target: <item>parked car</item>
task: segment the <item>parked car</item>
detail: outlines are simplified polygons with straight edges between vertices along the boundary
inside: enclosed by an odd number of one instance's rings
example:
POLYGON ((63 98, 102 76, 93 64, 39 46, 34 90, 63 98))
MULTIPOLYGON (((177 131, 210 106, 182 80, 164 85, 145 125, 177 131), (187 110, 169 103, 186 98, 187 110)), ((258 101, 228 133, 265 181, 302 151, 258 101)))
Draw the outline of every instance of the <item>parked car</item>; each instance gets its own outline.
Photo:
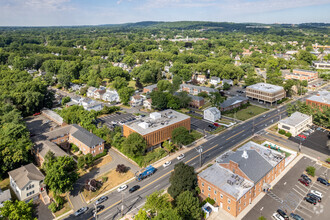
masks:
POLYGON ((317 202, 321 202, 321 198, 315 195, 316 194, 309 193, 308 192, 307 197, 311 197, 317 201, 317 202))
MULTIPOLYGON (((329 186, 330 184, 327 180, 321 177, 319 177, 318 176, 317 181, 327 186, 329 186)), ((330 163, 329 161, 328 163, 330 163)))
POLYGON ((312 183, 312 181, 307 175, 303 174, 301 176, 302 178, 310 183, 312 183))
POLYGON ((297 214, 293 213, 290 213, 290 215, 293 219, 298 220, 304 220, 302 217, 297 214))
POLYGON ((213 129, 217 128, 216 127, 216 126, 212 124, 207 126, 210 128, 213 129))
POLYGON ((306 186, 309 186, 309 182, 304 179, 299 179, 297 180, 306 186))
POLYGON ((299 134, 298 136, 304 139, 306 139, 306 136, 302 134, 299 134))
POLYGON ((92 209, 92 213, 97 213, 104 209, 104 206, 102 205, 98 205, 97 207, 92 209))
POLYGON ((79 216, 86 212, 88 209, 88 207, 83 207, 79 209, 74 213, 75 216, 79 216))
POLYGON ((130 191, 128 192, 132 193, 139 189, 141 187, 138 185, 136 185, 134 186, 128 190, 130 191))
POLYGON ((98 205, 102 203, 107 200, 108 200, 108 197, 107 196, 103 196, 101 197, 96 201, 96 205, 98 205))
POLYGON ((311 193, 321 198, 323 197, 323 194, 320 192, 315 190, 311 190, 311 193))
POLYGON ((275 212, 276 213, 273 213, 272 217, 276 220, 284 220, 284 219, 279 213, 275 212))
POLYGON ((169 166, 170 164, 171 166, 171 161, 168 161, 164 163, 163 166, 164 168, 169 166))
POLYGON ((119 192, 123 191, 129 187, 127 185, 123 185, 121 186, 116 190, 119 192))
POLYGON ((39 112, 35 113, 32 115, 35 116, 42 114, 39 112))
POLYGON ((304 197, 304 200, 314 205, 316 205, 317 201, 316 203, 316 200, 311 197, 304 197))
POLYGON ((218 127, 222 126, 221 125, 217 123, 213 123, 214 126, 218 127))
POLYGON ((177 158, 179 160, 183 159, 185 156, 184 154, 180 154, 177 158))
POLYGON ((289 220, 289 218, 285 212, 283 210, 279 209, 278 208, 277 213, 280 214, 285 220, 289 220))

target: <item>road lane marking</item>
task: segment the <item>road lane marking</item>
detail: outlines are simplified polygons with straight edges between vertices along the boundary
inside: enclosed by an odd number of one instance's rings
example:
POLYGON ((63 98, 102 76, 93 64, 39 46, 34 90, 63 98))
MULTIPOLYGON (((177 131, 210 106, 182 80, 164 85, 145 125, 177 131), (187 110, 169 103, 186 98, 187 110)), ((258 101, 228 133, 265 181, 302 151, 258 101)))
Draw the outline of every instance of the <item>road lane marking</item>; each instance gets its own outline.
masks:
POLYGON ((82 193, 79 193, 80 197, 84 204, 85 202, 87 204, 84 198, 83 197, 82 193))
MULTIPOLYGON (((121 200, 119 200, 119 201, 110 206, 105 209, 104 209, 99 212, 98 211, 98 215, 103 213, 105 211, 113 207, 121 202, 121 200)), ((87 220, 90 220, 94 218, 95 217, 91 217, 87 220)))
POLYGON ((69 202, 72 208, 73 210, 74 208, 74 207, 68 195, 68 193, 66 194, 69 202))
POLYGON ((242 132, 237 133, 234 135, 226 139, 227 140, 228 140, 236 136, 245 131, 245 130, 240 131, 242 132))

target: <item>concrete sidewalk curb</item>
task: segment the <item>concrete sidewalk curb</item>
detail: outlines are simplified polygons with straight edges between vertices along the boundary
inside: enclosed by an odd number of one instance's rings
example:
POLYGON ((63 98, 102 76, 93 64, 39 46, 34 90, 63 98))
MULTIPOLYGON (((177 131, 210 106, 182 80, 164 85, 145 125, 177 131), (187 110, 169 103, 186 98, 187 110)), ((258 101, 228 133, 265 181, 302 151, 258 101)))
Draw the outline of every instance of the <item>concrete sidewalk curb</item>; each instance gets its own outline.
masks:
POLYGON ((117 149, 115 147, 111 147, 112 150, 116 151, 116 153, 117 153, 124 158, 128 160, 133 164, 140 168, 141 168, 137 163, 125 155, 117 149))
POLYGON ((55 218, 54 219, 54 220, 58 220, 63 218, 73 213, 74 212, 71 208, 71 210, 63 214, 62 215, 55 218))

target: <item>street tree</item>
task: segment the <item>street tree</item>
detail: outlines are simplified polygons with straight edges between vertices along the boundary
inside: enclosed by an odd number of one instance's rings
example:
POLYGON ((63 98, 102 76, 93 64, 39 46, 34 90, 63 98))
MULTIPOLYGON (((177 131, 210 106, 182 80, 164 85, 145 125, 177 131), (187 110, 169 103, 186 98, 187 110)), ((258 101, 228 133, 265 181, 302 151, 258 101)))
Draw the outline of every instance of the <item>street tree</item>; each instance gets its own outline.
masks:
POLYGON ((117 90, 119 90, 120 89, 128 86, 128 82, 127 82, 126 78, 118 76, 116 77, 115 77, 113 82, 112 83, 112 87, 117 90))
POLYGON ((124 152, 125 153, 131 156, 136 156, 143 155, 146 149, 147 145, 145 140, 140 134, 136 133, 131 133, 124 141, 122 144, 122 148, 124 152))
POLYGON ((201 218, 202 211, 201 211, 199 203, 199 199, 196 197, 194 195, 191 191, 184 191, 177 197, 175 201, 176 203, 176 207, 180 216, 184 219, 196 219, 196 220, 201 218))
POLYGON ((185 145, 190 144, 194 140, 193 136, 189 133, 189 130, 184 127, 177 127, 179 128, 175 128, 172 132, 172 139, 173 143, 177 144, 178 145, 185 145))
POLYGON ((33 207, 33 200, 27 203, 24 201, 17 201, 19 200, 14 201, 8 200, 3 203, 3 207, 0 208, 0 216, 10 220, 22 220, 20 219, 29 220, 37 220, 37 218, 34 218, 33 215, 34 212, 33 207))
POLYGON ((130 87, 124 87, 120 89, 119 88, 118 92, 120 99, 123 104, 128 104, 129 100, 130 102, 130 98, 134 93, 134 88, 130 87))
POLYGON ((153 220, 181 220, 185 219, 181 217, 178 212, 177 209, 169 208, 163 210, 156 214, 158 215, 154 217, 153 220))
POLYGON ((154 213, 158 212, 157 213, 165 209, 171 208, 172 206, 170 202, 169 197, 167 193, 163 193, 164 191, 162 190, 160 191, 156 191, 151 194, 148 196, 144 207, 146 210, 150 210, 150 212, 154 214, 154 213))
POLYGON ((167 95, 164 93, 160 91, 152 91, 150 94, 150 96, 152 100, 152 104, 153 108, 157 109, 158 110, 162 110, 166 108, 167 106, 168 101, 167 99, 167 95))

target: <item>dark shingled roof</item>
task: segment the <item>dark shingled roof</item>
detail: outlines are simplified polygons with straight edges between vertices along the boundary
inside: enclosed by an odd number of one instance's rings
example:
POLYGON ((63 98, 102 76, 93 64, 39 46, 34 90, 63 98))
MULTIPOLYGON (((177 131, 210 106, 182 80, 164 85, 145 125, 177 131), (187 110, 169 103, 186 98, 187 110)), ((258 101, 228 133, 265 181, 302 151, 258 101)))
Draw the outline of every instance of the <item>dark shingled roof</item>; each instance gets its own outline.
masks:
POLYGON ((72 124, 72 127, 70 131, 71 135, 89 147, 92 147, 99 144, 104 142, 105 141, 94 134, 89 132, 85 129, 81 127, 76 124, 72 124))
POLYGON ((242 102, 246 100, 248 100, 248 98, 240 96, 237 96, 233 97, 224 101, 224 102, 220 104, 221 109, 222 108, 226 108, 237 103, 242 102))
POLYGON ((238 164, 239 168, 254 182, 256 183, 270 171, 273 167, 268 161, 257 152, 254 150, 246 150, 248 157, 246 160, 242 155, 245 151, 237 151, 234 153, 223 159, 224 160, 220 163, 229 163, 229 161, 232 161, 238 164))

